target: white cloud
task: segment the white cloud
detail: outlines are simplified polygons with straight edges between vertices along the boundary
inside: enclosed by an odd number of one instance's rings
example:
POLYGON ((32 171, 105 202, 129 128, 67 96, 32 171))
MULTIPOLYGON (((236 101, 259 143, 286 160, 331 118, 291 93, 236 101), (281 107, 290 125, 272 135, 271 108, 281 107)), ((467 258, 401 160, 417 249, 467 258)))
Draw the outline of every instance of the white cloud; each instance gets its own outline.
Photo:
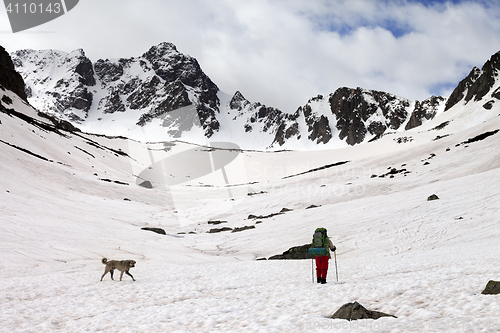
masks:
POLYGON ((412 99, 424 99, 444 86, 442 93, 449 93, 450 85, 455 85, 475 66, 481 66, 500 46, 500 5, 493 1, 451 3, 447 2, 426 6, 414 1, 387 1, 351 0, 347 1, 259 0, 192 0, 176 1, 86 0, 80 2, 72 11, 60 18, 24 33, 9 34, 5 12, 0 15, 1 44, 9 51, 25 48, 43 49, 54 48, 67 51, 82 47, 91 59, 139 56, 153 46, 165 40, 176 44, 179 50, 198 59, 203 69, 222 90, 230 94, 239 90, 249 99, 292 112, 316 94, 328 94, 343 86, 383 90, 412 99))

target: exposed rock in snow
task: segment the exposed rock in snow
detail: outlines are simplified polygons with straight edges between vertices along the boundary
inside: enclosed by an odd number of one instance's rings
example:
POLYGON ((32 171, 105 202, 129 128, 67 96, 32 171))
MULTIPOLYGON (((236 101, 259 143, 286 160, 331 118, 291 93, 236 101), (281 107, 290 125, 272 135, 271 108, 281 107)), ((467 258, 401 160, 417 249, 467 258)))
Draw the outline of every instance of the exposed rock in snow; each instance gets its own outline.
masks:
POLYGON ((405 127, 405 131, 422 125, 423 121, 432 119, 437 114, 439 107, 447 100, 440 96, 433 96, 421 102, 417 101, 416 100, 414 109, 406 126, 405 127))
POLYGON ((161 228, 149 227, 144 227, 140 229, 142 230, 151 231, 156 233, 166 235, 166 234, 165 230, 161 228))
POLYGON ((367 309, 357 302, 354 302, 345 304, 334 313, 331 318, 334 319, 344 319, 349 321, 363 319, 378 319, 382 317, 390 317, 397 318, 397 317, 382 312, 369 310, 367 309))
POLYGON ((498 281, 496 281, 490 280, 487 284, 485 288, 482 292, 481 294, 491 295, 500 294, 500 282, 498 281))
POLYGON ((21 75, 16 71, 13 63, 11 58, 5 49, 0 45, 0 86, 15 93, 24 100, 26 101, 27 97, 25 91, 25 84, 21 75))
MULTIPOLYGON (((467 104, 470 100, 478 101, 482 100, 490 91, 494 86, 498 78, 500 67, 500 52, 497 52, 484 64, 481 70, 475 66, 466 78, 462 80, 452 93, 446 103, 445 111, 449 109, 463 100, 464 104, 467 104)), ((492 92, 491 97, 494 99, 489 101, 484 105, 493 104, 496 100, 500 99, 500 88, 498 88, 492 92)))
POLYGON ((326 144, 333 140, 340 140, 352 145, 378 139, 389 131, 398 131, 407 130, 421 125, 426 121, 432 119, 438 113, 446 99, 434 96, 421 102, 413 102, 389 93, 359 88, 355 89, 344 87, 338 89, 326 99, 320 95, 309 100, 305 106, 299 108, 294 118, 280 127, 275 142, 281 145, 286 145, 287 139, 294 136, 297 140, 307 133, 307 139, 318 144, 326 144), (304 119, 306 126, 306 130, 299 130, 300 124, 300 119, 304 119))
POLYGON ((430 201, 439 200, 439 197, 435 194, 433 194, 427 198, 427 201, 430 201))
POLYGON ((269 260, 280 260, 301 259, 310 259, 314 258, 314 255, 308 253, 308 249, 312 246, 311 245, 310 243, 299 246, 291 247, 291 248, 281 254, 269 257, 269 260))
POLYGON ((336 126, 340 132, 339 137, 341 139, 346 138, 346 142, 351 145, 363 142, 368 133, 374 138, 380 138, 387 129, 398 130, 401 124, 407 120, 409 114, 407 109, 410 105, 410 101, 388 93, 358 88, 357 89, 339 88, 334 94, 330 96, 330 101, 331 109, 338 119, 336 126))

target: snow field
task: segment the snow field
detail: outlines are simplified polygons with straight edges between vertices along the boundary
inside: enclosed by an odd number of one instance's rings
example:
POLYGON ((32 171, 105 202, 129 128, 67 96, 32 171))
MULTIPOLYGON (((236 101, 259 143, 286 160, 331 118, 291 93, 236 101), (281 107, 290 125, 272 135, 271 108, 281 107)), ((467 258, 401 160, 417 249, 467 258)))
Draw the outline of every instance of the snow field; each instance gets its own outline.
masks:
POLYGON ((311 260, 208 263, 182 265, 141 262, 131 271, 137 281, 133 282, 127 275, 122 282, 111 281, 108 275, 102 282, 98 282, 103 266, 96 263, 66 269, 64 264, 52 265, 55 271, 49 272, 46 268, 34 269, 39 275, 5 280, 1 287, 5 297, 1 307, 2 332, 99 332, 217 332, 303 332, 315 328, 330 332, 375 331, 376 326, 390 332, 417 331, 432 331, 433 326, 439 325, 440 331, 465 332, 492 332, 500 326, 497 315, 500 307, 496 296, 478 295, 484 283, 484 275, 494 273, 494 269, 486 267, 484 262, 469 259, 451 263, 434 259, 424 264, 412 264, 405 260, 385 259, 369 264, 344 260, 339 252, 338 259, 340 282, 336 284, 332 260, 327 285, 311 284, 311 260), (343 303, 357 301, 371 309, 396 315, 399 319, 387 318, 349 323, 345 321, 328 319, 343 303))
MULTIPOLYGON (((214 175, 177 186, 171 191, 156 189, 148 190, 135 185, 135 169, 147 168, 147 160, 126 158, 88 144, 79 136, 65 138, 21 122, 1 113, 0 139, 54 160, 47 162, 1 143, 0 186, 0 332, 354 332, 495 332, 500 330, 498 296, 479 295, 489 280, 499 280, 500 230, 498 226, 500 195, 500 158, 496 136, 466 146, 457 144, 486 131, 500 129, 500 117, 436 141, 425 141, 437 133, 413 133, 414 139, 405 149, 388 136, 375 143, 336 151, 267 153, 247 152, 240 154, 247 172, 245 184, 232 187, 235 201, 228 194, 228 189, 213 181, 214 175), (326 285, 312 283, 311 261, 255 261, 310 242, 314 228, 325 226, 336 245, 339 282, 335 282, 335 267, 332 259, 326 285), (399 317, 351 322, 327 319, 342 305, 356 300, 368 309, 380 311, 399 317), (111 281, 109 274, 100 282, 104 269, 100 258, 135 259, 138 265, 130 270, 136 281, 125 275, 122 281, 111 281), (256 228, 237 233, 226 232, 208 234, 210 220, 228 221, 218 226, 239 227, 253 224, 256 228), (351 161, 344 165, 284 179, 283 171, 297 173, 344 160, 351 161), (248 219, 248 214, 263 215, 278 213, 283 208, 292 209, 283 214, 257 220, 248 219), (407 168, 411 173, 383 177, 391 168, 407 168), (144 226, 164 228, 166 236, 139 229, 144 226), (267 165, 271 168, 257 175, 252 168, 267 165), (124 181, 130 185, 102 182, 102 178, 124 181), (181 224, 177 217, 181 214, 192 223, 181 224), (440 200, 426 201, 431 194, 437 194, 440 200), (93 158, 75 147, 84 148, 93 158)), ((97 142, 125 149, 126 142, 94 137, 97 142)))

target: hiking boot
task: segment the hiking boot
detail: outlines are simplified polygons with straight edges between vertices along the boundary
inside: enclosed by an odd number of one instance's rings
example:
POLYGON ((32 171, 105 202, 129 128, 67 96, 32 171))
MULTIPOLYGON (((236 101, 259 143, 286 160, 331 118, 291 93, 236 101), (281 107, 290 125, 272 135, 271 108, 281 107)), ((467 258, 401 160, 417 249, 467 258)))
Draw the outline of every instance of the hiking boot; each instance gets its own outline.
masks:
POLYGON ((317 283, 322 283, 322 279, 318 277, 317 279, 317 283))
POLYGON ((322 278, 320 282, 322 284, 326 284, 327 282, 326 283, 326 278, 322 278))

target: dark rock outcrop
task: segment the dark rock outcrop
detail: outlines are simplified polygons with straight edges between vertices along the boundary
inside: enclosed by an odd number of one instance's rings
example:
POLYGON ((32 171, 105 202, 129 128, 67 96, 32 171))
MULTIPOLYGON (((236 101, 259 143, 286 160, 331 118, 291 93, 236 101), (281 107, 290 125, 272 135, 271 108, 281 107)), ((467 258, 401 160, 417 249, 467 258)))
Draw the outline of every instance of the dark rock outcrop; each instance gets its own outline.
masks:
POLYGON ((343 87, 339 89, 331 95, 329 99, 332 113, 337 116, 337 122, 336 127, 340 132, 339 139, 347 138, 346 142, 351 145, 361 143, 368 132, 377 138, 382 136, 386 129, 398 129, 401 125, 408 117, 408 113, 406 109, 409 105, 409 101, 388 93, 358 88, 352 89, 343 87), (368 119, 374 114, 378 114, 380 120, 375 120, 367 124, 368 119))
MULTIPOLYGON (((475 66, 466 78, 461 81, 451 94, 445 106, 445 111, 463 100, 467 104, 470 100, 479 101, 491 90, 495 83, 500 69, 500 52, 497 52, 484 64, 481 70, 475 66)), ((492 96, 500 100, 499 95, 493 92, 492 96)))
POLYGON ((482 133, 459 144, 458 144, 455 146, 465 145, 476 142, 484 140, 489 137, 494 135, 500 132, 500 128, 496 130, 490 131, 482 133))
POLYGON ((285 207, 280 210, 280 212, 267 215, 260 215, 258 216, 251 214, 246 218, 248 219, 265 219, 273 217, 279 215, 281 215, 290 211, 292 211, 292 209, 289 209, 285 207))
POLYGON ((208 221, 207 223, 212 225, 216 225, 224 223, 227 223, 227 221, 219 220, 210 220, 212 221, 208 221))
POLYGON ((446 111, 455 105, 464 98, 468 90, 474 83, 481 74, 481 70, 475 66, 466 78, 463 79, 453 91, 445 105, 445 111, 446 111))
POLYGON ((244 98, 240 91, 236 91, 231 100, 229 104, 230 108, 234 110, 242 111, 243 109, 251 104, 249 101, 244 98))
POLYGON ((38 115, 49 120, 55 125, 57 129, 61 129, 65 131, 72 132, 79 132, 80 130, 74 126, 71 122, 55 117, 50 115, 39 112, 38 111, 38 115))
POLYGON ((326 98, 320 95, 309 100, 307 104, 298 108, 297 112, 281 123, 273 143, 282 145, 294 136, 298 139, 305 133, 300 133, 298 118, 303 116, 307 127, 308 139, 318 144, 325 144, 334 139, 333 128, 338 131, 338 139, 343 140, 350 145, 354 145, 364 142, 368 139, 375 140, 381 137, 389 130, 398 130, 406 123, 405 129, 413 128, 422 124, 424 120, 432 119, 436 114, 438 108, 446 99, 434 96, 421 102, 417 101, 411 115, 409 115, 410 101, 389 93, 359 88, 354 89, 345 87, 338 89, 326 98), (325 110, 323 105, 327 105, 329 109, 325 110))
POLYGON ((435 194, 433 194, 427 198, 427 201, 430 201, 439 200, 439 197, 435 194))
POLYGON ((238 90, 233 96, 228 105, 233 115, 232 120, 236 120, 236 118, 242 117, 246 120, 242 130, 247 133, 257 133, 259 132, 268 133, 274 136, 273 144, 275 142, 282 144, 286 141, 285 138, 290 136, 293 130, 285 132, 285 123, 295 120, 298 114, 288 114, 276 108, 266 106, 258 102, 252 103, 245 99, 246 98, 238 90))
POLYGON ((219 106, 220 102, 217 96, 219 89, 202 70, 195 58, 180 53, 172 43, 162 43, 151 48, 143 56, 149 63, 156 75, 164 81, 165 92, 165 96, 170 96, 170 98, 161 102, 157 110, 153 111, 153 116, 156 117, 165 113, 188 105, 195 104, 198 117, 207 137, 211 137, 214 133, 219 130, 220 125, 215 114, 219 112, 219 106), (190 100, 188 94, 188 89, 196 96, 195 102, 190 100))
MULTIPOLYGON (((394 168, 388 168, 391 170, 386 173, 378 176, 378 177, 382 178, 387 177, 394 178, 394 176, 398 174, 402 174, 405 176, 411 172, 409 171, 405 168, 400 169, 394 168)), ((377 175, 372 175, 371 178, 377 177, 377 175)))
POLYGON ((27 96, 25 92, 25 84, 23 79, 21 75, 16 71, 12 60, 9 54, 1 45, 0 48, 0 86, 4 87, 5 89, 10 90, 17 94, 23 100, 27 101, 27 96))
POLYGON ((223 227, 221 228, 215 228, 211 229, 206 233, 217 233, 227 231, 232 231, 233 229, 229 227, 223 227))
POLYGON ((481 294, 488 295, 493 295, 500 294, 500 281, 496 281, 490 280, 487 284, 485 288, 482 292, 481 294))
POLYGON ((97 83, 94 77, 94 71, 92 62, 86 57, 84 55, 83 50, 81 59, 75 68, 75 73, 79 74, 79 82, 86 86, 93 86, 97 83))
POLYGON ((161 228, 149 227, 144 227, 140 229, 144 230, 151 231, 159 234, 166 235, 166 234, 165 230, 161 228))
POLYGON ((416 101, 414 109, 406 126, 405 127, 405 131, 422 125, 424 119, 430 120, 437 114, 437 108, 446 100, 440 96, 433 96, 421 102, 416 101))
POLYGON ((500 51, 491 57, 483 66, 481 75, 477 79, 470 87, 465 97, 465 101, 466 103, 473 99, 476 101, 480 101, 491 89, 496 82, 496 78, 500 69, 500 51))
POLYGON ((309 137, 308 135, 309 140, 313 141, 317 143, 328 143, 332 137, 332 133, 328 119, 328 118, 323 115, 319 116, 319 117, 312 114, 311 106, 307 105, 303 108, 303 112, 308 126, 309 137))
POLYGON ((369 310, 367 309, 357 302, 347 303, 341 307, 332 315, 331 319, 344 319, 349 321, 363 319, 378 319, 382 317, 390 317, 397 318, 396 316, 387 314, 382 312, 369 310))
POLYGON ((271 260, 289 260, 306 259, 310 259, 314 258, 314 255, 308 253, 308 250, 311 246, 311 244, 307 244, 299 246, 293 247, 289 249, 281 254, 272 256, 268 259, 271 260))
POLYGON ((241 232, 246 230, 255 229, 255 226, 254 225, 250 225, 250 226, 237 227, 232 230, 232 233, 237 232, 241 232))

